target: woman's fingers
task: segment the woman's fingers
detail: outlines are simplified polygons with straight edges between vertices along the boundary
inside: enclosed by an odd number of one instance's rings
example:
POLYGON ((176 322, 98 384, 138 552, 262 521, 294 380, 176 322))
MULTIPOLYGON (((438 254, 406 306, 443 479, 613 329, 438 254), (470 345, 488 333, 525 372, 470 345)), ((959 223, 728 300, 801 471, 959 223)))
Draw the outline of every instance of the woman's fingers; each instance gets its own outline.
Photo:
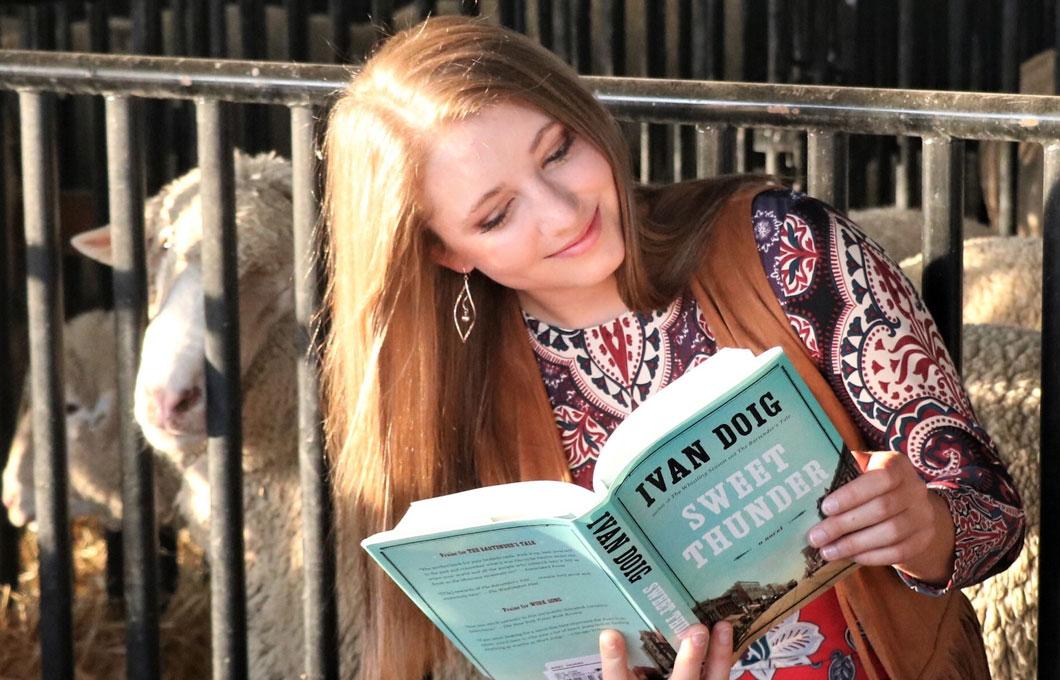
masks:
POLYGON ((732 628, 730 623, 724 622, 715 623, 703 667, 702 676, 703 680, 728 680, 732 665, 731 661, 732 653, 732 628))
POLYGON ((712 634, 708 633, 707 627, 700 624, 691 627, 686 633, 678 650, 674 668, 669 680, 728 680, 731 664, 732 645, 731 640, 731 625, 725 622, 716 623, 712 634))
POLYGON ((669 676, 671 680, 698 680, 700 676, 700 670, 708 648, 709 636, 706 626, 698 624, 687 630, 677 651, 673 672, 669 676))
MULTIPOLYGON (((728 622, 720 622, 715 625, 713 635, 709 634, 706 626, 697 624, 689 628, 684 635, 676 656, 674 668, 669 680, 728 680, 731 665, 732 645, 732 629, 728 622)), ((624 640, 620 633, 610 629, 602 632, 599 639, 603 680, 630 680, 634 678, 628 667, 628 657, 624 640)))
POLYGON ((599 646, 601 661, 602 676, 603 680, 630 680, 632 676, 629 670, 625 642, 621 634, 615 630, 609 629, 601 632, 599 639, 599 646))

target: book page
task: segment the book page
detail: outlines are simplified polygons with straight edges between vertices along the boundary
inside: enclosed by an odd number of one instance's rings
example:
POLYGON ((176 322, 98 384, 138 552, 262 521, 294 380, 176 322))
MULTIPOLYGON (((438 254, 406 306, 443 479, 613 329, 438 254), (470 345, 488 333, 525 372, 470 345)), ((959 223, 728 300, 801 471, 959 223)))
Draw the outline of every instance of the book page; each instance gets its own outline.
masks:
POLYGON ((413 502, 407 512, 392 530, 380 533, 368 539, 367 543, 490 524, 517 519, 570 518, 580 515, 599 501, 599 497, 589 490, 570 483, 544 480, 519 482, 479 488, 413 502))
POLYGON ((485 674, 500 678, 551 678, 557 680, 593 680, 599 677, 598 635, 605 628, 617 628, 627 637, 633 665, 654 669, 656 665, 637 641, 653 632, 588 550, 569 522, 511 522, 487 528, 367 546, 383 567, 436 624, 485 674))

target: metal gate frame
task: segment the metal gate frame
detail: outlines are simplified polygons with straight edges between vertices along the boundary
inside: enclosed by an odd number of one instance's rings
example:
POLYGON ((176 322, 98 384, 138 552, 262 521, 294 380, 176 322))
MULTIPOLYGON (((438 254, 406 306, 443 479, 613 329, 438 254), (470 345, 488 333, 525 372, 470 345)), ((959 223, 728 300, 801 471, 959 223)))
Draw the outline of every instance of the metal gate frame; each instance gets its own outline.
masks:
MULTIPOLYGON (((211 301, 207 318, 209 466, 213 514, 210 546, 214 678, 246 678, 247 671, 242 532, 238 343, 235 289, 235 234, 231 144, 225 112, 231 102, 282 105, 291 109, 297 315, 306 349, 320 300, 314 228, 316 223, 314 113, 344 87, 353 72, 347 67, 288 63, 13 51, 0 52, 0 88, 19 91, 34 415, 41 577, 41 640, 44 678, 73 678, 70 547, 68 539, 61 356, 63 319, 57 221, 54 99, 57 93, 103 95, 106 99, 108 170, 116 262, 114 289, 118 326, 120 412, 129 413, 146 307, 141 168, 136 111, 140 98, 189 99, 196 106, 204 212, 204 293, 211 301)), ((924 258, 923 296, 956 363, 960 366, 963 170, 963 139, 1039 142, 1044 148, 1044 200, 1041 452, 1057 451, 1060 438, 1060 362, 1055 351, 1060 344, 1060 97, 625 78, 585 77, 585 83, 618 118, 642 124, 667 123, 694 127, 700 175, 718 174, 732 167, 724 140, 735 126, 802 130, 808 134, 808 192, 844 211, 847 203, 849 133, 921 138, 923 142, 924 258)), ((317 356, 308 351, 299 366, 300 459, 304 499, 306 678, 337 678, 334 550, 329 534, 331 511, 321 436, 317 356)), ((151 458, 133 421, 123 421, 126 595, 129 636, 128 677, 147 678, 159 676, 157 594, 151 458)), ((1060 462, 1042 455, 1039 642, 1039 677, 1052 677, 1060 659, 1060 579, 1051 576, 1060 561, 1060 538, 1051 520, 1060 510, 1060 462)))

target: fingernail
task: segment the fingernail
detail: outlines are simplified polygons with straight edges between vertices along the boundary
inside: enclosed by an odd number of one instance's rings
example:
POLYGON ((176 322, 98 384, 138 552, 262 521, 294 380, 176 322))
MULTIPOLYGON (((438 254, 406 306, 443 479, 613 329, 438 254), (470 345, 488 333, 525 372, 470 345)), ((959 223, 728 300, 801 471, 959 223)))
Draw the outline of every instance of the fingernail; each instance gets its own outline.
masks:
POLYGON ((698 647, 701 647, 706 645, 708 641, 708 634, 704 631, 697 631, 692 634, 689 639, 690 639, 691 643, 698 647))
POLYGON ((822 556, 827 560, 831 560, 838 556, 838 549, 834 546, 824 546, 820 551, 822 556))
POLYGON ((819 547, 827 542, 827 537, 824 531, 819 529, 812 529, 807 536, 810 544, 815 547, 819 547))
POLYGON ((732 630, 730 626, 725 624, 715 625, 714 634, 718 641, 723 644, 727 644, 730 642, 732 630))
POLYGON ((829 515, 835 512, 837 508, 837 502, 833 498, 829 497, 823 500, 821 506, 822 512, 827 515, 829 515))

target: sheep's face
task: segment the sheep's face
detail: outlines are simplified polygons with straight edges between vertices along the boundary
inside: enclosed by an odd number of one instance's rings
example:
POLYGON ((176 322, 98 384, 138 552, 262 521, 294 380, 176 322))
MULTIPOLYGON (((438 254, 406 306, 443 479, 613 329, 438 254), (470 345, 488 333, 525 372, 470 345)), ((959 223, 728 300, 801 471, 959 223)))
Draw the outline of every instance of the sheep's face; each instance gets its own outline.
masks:
MULTIPOLYGON (((118 444, 118 419, 116 405, 116 365, 113 352, 104 350, 114 346, 113 317, 106 312, 90 312, 69 320, 64 329, 65 414, 66 443, 69 477, 69 510, 71 516, 95 516, 109 528, 119 529, 121 514, 121 465, 118 444)), ((33 475, 32 414, 27 400, 23 403, 15 436, 3 474, 3 501, 12 525, 34 527, 36 514, 33 475)))
MULTIPOLYGON (((197 170, 177 180, 151 202, 157 210, 148 210, 147 232, 155 235, 149 242, 149 323, 145 333, 134 399, 134 414, 150 444, 183 467, 202 451, 206 440, 204 339, 206 334, 201 256, 203 227, 197 170)), ((237 155, 235 183, 238 244, 240 347, 241 372, 245 375, 275 322, 293 311, 291 288, 291 225, 290 168, 286 161, 275 157, 245 158, 237 155)))

